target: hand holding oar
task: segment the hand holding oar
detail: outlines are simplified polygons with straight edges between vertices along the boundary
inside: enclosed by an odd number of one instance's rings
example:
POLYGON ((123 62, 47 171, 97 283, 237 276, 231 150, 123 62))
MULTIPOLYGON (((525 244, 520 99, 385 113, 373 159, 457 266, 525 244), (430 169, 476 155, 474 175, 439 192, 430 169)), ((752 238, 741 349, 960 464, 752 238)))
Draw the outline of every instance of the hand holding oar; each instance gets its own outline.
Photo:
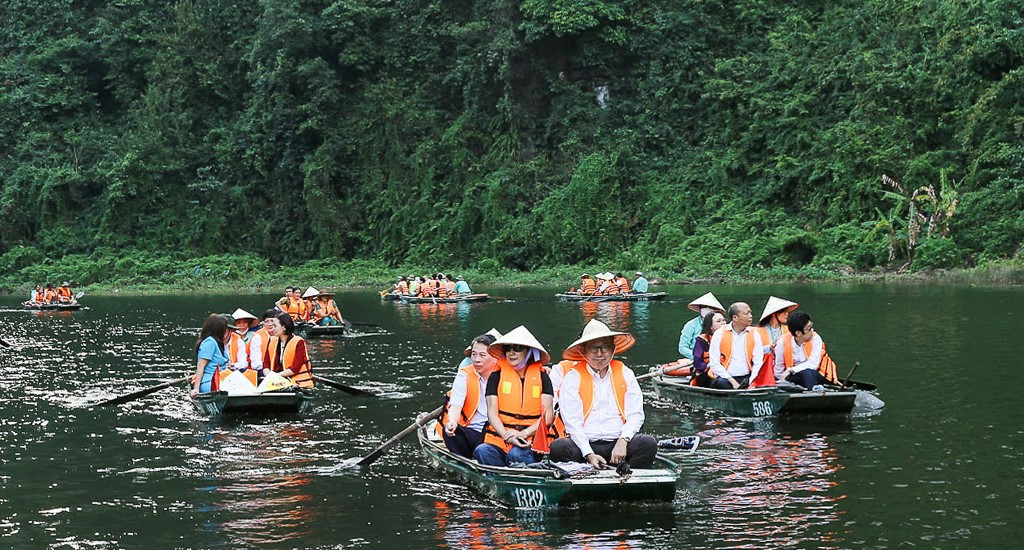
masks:
POLYGON ((96 403, 89 406, 107 406, 111 405, 122 404, 150 394, 160 390, 190 380, 192 375, 188 375, 177 379, 169 381, 147 388, 140 390, 118 397, 96 403))
POLYGON ((663 366, 642 375, 636 376, 636 380, 641 380, 656 377, 668 372, 670 372, 693 365, 692 364, 692 360, 688 359, 683 359, 673 364, 663 366))
POLYGON ((388 440, 383 444, 357 463, 358 466, 368 466, 381 457, 386 451, 394 446, 407 436, 430 421, 441 416, 444 408, 443 405, 434 410, 418 417, 415 422, 388 440))
POLYGON ((370 392, 357 388, 345 385, 335 381, 314 374, 313 376, 314 380, 335 388, 355 396, 377 396, 370 392))

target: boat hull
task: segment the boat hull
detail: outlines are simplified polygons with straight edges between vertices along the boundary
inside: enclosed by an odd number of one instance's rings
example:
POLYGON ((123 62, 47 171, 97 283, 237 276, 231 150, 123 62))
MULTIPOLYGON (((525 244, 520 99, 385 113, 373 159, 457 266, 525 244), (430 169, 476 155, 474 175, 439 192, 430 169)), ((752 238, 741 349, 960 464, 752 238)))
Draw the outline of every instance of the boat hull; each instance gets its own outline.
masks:
POLYGON ((489 294, 469 294, 444 298, 430 297, 408 296, 403 295, 399 297, 403 303, 418 304, 424 303, 429 304, 472 302, 485 301, 489 299, 489 294))
POLYGON ((81 304, 57 304, 35 305, 29 305, 23 304, 22 309, 40 311, 73 311, 81 309, 81 304))
POLYGON ((263 415, 286 414, 303 414, 312 409, 312 396, 303 392, 278 392, 248 395, 241 395, 229 396, 226 392, 220 391, 200 394, 192 398, 192 402, 197 411, 208 416, 231 415, 263 415))
POLYGON ((665 291, 655 293, 626 294, 614 295, 584 295, 564 293, 560 293, 555 295, 560 301, 575 302, 591 302, 620 301, 655 301, 664 299, 668 295, 665 291))
POLYGON ((746 417, 760 417, 777 415, 793 394, 779 391, 775 387, 740 390, 723 390, 690 386, 688 378, 671 379, 670 377, 659 376, 653 378, 656 392, 703 409, 718 410, 735 416, 746 417))
POLYGON ((314 338, 326 336, 334 336, 347 334, 348 328, 344 325, 323 326, 306 324, 296 327, 296 332, 307 338, 314 338))
POLYGON ((678 476, 675 465, 667 460, 659 458, 661 469, 634 470, 630 478, 623 480, 611 470, 598 471, 594 475, 578 479, 562 477, 554 470, 498 467, 486 466, 449 452, 434 429, 435 422, 418 431, 419 441, 430 465, 459 479, 476 490, 499 502, 516 508, 533 508, 547 506, 561 506, 585 502, 628 501, 670 501, 674 498, 678 476))
POLYGON ((780 410, 781 414, 848 414, 853 410, 856 398, 856 391, 830 391, 814 392, 808 391, 791 394, 790 398, 780 410))

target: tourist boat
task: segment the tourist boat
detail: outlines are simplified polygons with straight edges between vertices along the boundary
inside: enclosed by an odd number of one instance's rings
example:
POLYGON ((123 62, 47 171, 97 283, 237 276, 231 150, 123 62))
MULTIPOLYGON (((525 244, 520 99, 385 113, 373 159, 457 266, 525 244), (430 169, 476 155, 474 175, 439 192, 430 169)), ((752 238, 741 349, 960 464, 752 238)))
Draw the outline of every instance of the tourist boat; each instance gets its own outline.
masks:
POLYGON ((780 410, 780 414, 848 414, 853 410, 857 395, 856 391, 849 389, 841 389, 837 386, 829 386, 825 391, 802 391, 790 392, 790 398, 780 410))
POLYGON ((433 304, 450 303, 470 302, 485 301, 489 299, 489 294, 461 294, 459 295, 453 295, 445 298, 435 297, 424 297, 404 295, 400 295, 400 300, 404 303, 416 304, 423 303, 433 304))
POLYGON ((296 326, 296 332, 306 338, 316 338, 325 336, 342 335, 349 331, 347 324, 328 326, 323 326, 312 324, 303 324, 296 326))
POLYGON ((73 311, 81 309, 81 304, 77 303, 50 303, 46 304, 35 302, 24 302, 22 305, 23 309, 29 310, 46 311, 73 311))
POLYGON ((574 477, 552 465, 540 468, 518 468, 487 466, 449 452, 437 431, 435 421, 418 430, 418 438, 430 465, 454 476, 480 492, 504 504, 518 508, 533 508, 545 506, 561 506, 585 502, 629 501, 673 501, 679 476, 676 464, 660 455, 656 460, 656 469, 633 470, 628 476, 619 476, 614 469, 594 470, 582 477, 574 477))
POLYGON ((692 405, 699 408, 719 410, 734 416, 747 417, 762 417, 776 415, 784 407, 794 394, 782 391, 775 387, 766 387, 751 389, 727 390, 690 386, 690 377, 676 377, 660 375, 652 378, 656 394, 660 396, 664 394, 672 398, 692 405))
POLYGON ((649 293, 624 293, 616 295, 582 295, 574 293, 559 293, 555 295, 560 301, 579 302, 595 302, 618 301, 651 301, 662 300, 667 296, 667 292, 657 292, 649 293))
POLYGON ((301 414, 309 411, 312 406, 312 395, 301 391, 282 391, 240 395, 230 395, 225 391, 219 391, 199 394, 190 399, 198 412, 208 416, 231 415, 262 415, 285 414, 301 414))
POLYGON ((402 295, 397 293, 385 293, 380 295, 380 299, 383 301, 399 301, 402 295))

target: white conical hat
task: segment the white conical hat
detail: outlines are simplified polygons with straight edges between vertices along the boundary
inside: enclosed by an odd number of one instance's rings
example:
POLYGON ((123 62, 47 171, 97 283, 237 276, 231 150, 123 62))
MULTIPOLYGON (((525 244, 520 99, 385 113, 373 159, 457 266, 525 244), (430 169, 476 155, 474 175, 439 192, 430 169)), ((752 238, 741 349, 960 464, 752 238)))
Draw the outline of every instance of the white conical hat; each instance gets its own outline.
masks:
POLYGON ((551 360, 550 355, 539 342, 525 326, 521 325, 502 336, 489 346, 489 352, 492 356, 500 359, 504 357, 504 351, 501 347, 506 344, 517 344, 526 346, 538 350, 541 355, 541 364, 547 364, 551 360))
MULTIPOLYGON (((496 339, 501 338, 501 333, 494 328, 493 328, 488 331, 485 334, 493 336, 496 339)), ((471 354, 473 344, 471 341, 470 345, 465 348, 464 353, 465 356, 470 356, 471 354)))
POLYGON ((759 323, 763 322, 766 318, 775 313, 784 310, 788 312, 797 308, 800 304, 773 296, 770 296, 767 302, 759 321, 759 323))
POLYGON ((635 339, 630 333, 611 331, 607 325, 593 318, 584 328, 580 337, 566 348, 562 355, 563 359, 578 361, 585 359, 582 352, 582 348, 585 343, 593 340, 610 337, 614 337, 614 353, 617 354, 630 348, 635 344, 635 339))
POLYGON ((708 292, 692 301, 688 304, 688 308, 700 314, 701 307, 709 307, 724 313, 726 310, 717 299, 712 292, 708 292))
POLYGON ((256 316, 240 308, 238 308, 232 313, 231 317, 236 320, 245 319, 250 319, 259 320, 256 316))
POLYGON ((315 289, 314 287, 310 286, 304 292, 301 297, 304 298, 316 297, 320 294, 319 290, 315 289))

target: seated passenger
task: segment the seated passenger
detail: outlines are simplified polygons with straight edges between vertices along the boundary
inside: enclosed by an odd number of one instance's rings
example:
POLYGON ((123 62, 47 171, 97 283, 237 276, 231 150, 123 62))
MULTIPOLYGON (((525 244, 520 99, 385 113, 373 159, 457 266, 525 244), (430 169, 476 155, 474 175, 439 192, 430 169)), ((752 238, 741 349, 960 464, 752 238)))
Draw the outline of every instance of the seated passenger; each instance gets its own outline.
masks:
POLYGON ((457 276, 453 291, 456 294, 471 294, 472 292, 471 288, 466 282, 462 276, 457 276))
POLYGON ((782 335, 789 334, 785 324, 789 313, 797 308, 799 304, 770 295, 756 329, 759 333, 764 347, 764 364, 756 380, 751 380, 750 388, 776 386, 774 346, 782 335))
POLYGON ((739 389, 747 387, 751 378, 756 378, 763 364, 763 346, 759 334, 751 326, 753 319, 749 304, 738 302, 731 305, 729 309, 730 323, 724 325, 714 332, 709 347, 709 375, 712 379, 711 387, 718 389, 739 389))
POLYGON ((581 285, 579 290, 579 294, 584 295, 592 295, 596 293, 598 287, 596 282, 589 274, 585 273, 581 275, 581 285))
POLYGON ((699 314, 698 316, 685 323, 680 333, 680 338, 678 344, 678 352, 683 358, 694 359, 694 347, 697 336, 700 334, 703 321, 707 314, 713 311, 717 311, 725 315, 725 309, 711 291, 689 302, 687 308, 699 314))
POLYGON ((68 281, 64 281, 56 290, 57 300, 62 303, 70 303, 74 301, 74 297, 68 281))
POLYGON ((532 438, 542 422, 546 430, 553 422, 553 393, 551 380, 541 367, 550 361, 550 356, 525 326, 519 326, 489 345, 489 353, 498 359, 494 372, 489 376, 485 394, 489 421, 484 431, 484 442, 474 450, 473 456, 480 464, 506 466, 515 463, 536 463, 541 458, 531 450, 532 438))
POLYGON ((207 393, 218 389, 220 371, 226 369, 229 362, 225 349, 225 345, 229 335, 229 328, 233 328, 223 315, 212 314, 207 317, 201 330, 199 338, 196 343, 197 363, 196 371, 192 381, 193 387, 191 392, 193 396, 199 393, 207 393))
POLYGON ((614 359, 615 354, 630 349, 636 342, 631 334, 611 331, 606 325, 596 320, 591 320, 585 327, 582 335, 564 351, 563 357, 576 363, 567 371, 560 392, 560 413, 568 436, 557 439, 550 444, 550 460, 557 462, 569 461, 587 462, 596 468, 605 468, 608 463, 617 464, 627 462, 631 468, 651 468, 657 451, 657 442, 653 436, 639 434, 645 418, 642 393, 634 373, 620 361, 614 359))
POLYGON ((263 376, 267 375, 271 371, 288 378, 302 388, 310 388, 314 387, 311 363, 307 353, 306 344, 304 339, 294 334, 294 322, 289 314, 280 312, 277 316, 265 320, 265 324, 270 336, 267 348, 263 360, 263 376))
POLYGON ((489 354, 488 347, 496 340, 496 336, 489 333, 475 337, 467 351, 471 364, 460 368, 456 375, 449 393, 449 399, 440 423, 444 428, 442 436, 446 446, 452 453, 468 458, 472 458, 474 449, 483 441, 483 430, 488 421, 487 406, 485 396, 487 383, 490 375, 493 371, 497 360, 489 354))
POLYGON ((711 387, 711 379, 709 375, 709 356, 710 342, 714 333, 725 324, 723 313, 712 311, 704 316, 701 332, 697 339, 693 349, 693 359, 691 385, 703 387, 711 387))
POLYGON ((632 292, 639 294, 647 293, 649 289, 649 282, 644 276, 642 272, 639 271, 635 273, 636 277, 633 283, 632 288, 632 292))
POLYGON ((313 302, 311 320, 316 324, 320 326, 332 326, 345 325, 344 320, 333 298, 335 294, 326 290, 320 292, 313 302))
POLYGON ((628 280, 621 273, 616 274, 613 282, 618 288, 618 294, 629 293, 630 289, 630 285, 628 280))
POLYGON ((809 314, 802 311, 796 311, 788 315, 787 326, 789 332, 781 337, 775 347, 776 375, 779 380, 786 380, 804 387, 809 390, 818 385, 839 383, 836 365, 827 354, 824 343, 819 334, 815 331, 809 314))

